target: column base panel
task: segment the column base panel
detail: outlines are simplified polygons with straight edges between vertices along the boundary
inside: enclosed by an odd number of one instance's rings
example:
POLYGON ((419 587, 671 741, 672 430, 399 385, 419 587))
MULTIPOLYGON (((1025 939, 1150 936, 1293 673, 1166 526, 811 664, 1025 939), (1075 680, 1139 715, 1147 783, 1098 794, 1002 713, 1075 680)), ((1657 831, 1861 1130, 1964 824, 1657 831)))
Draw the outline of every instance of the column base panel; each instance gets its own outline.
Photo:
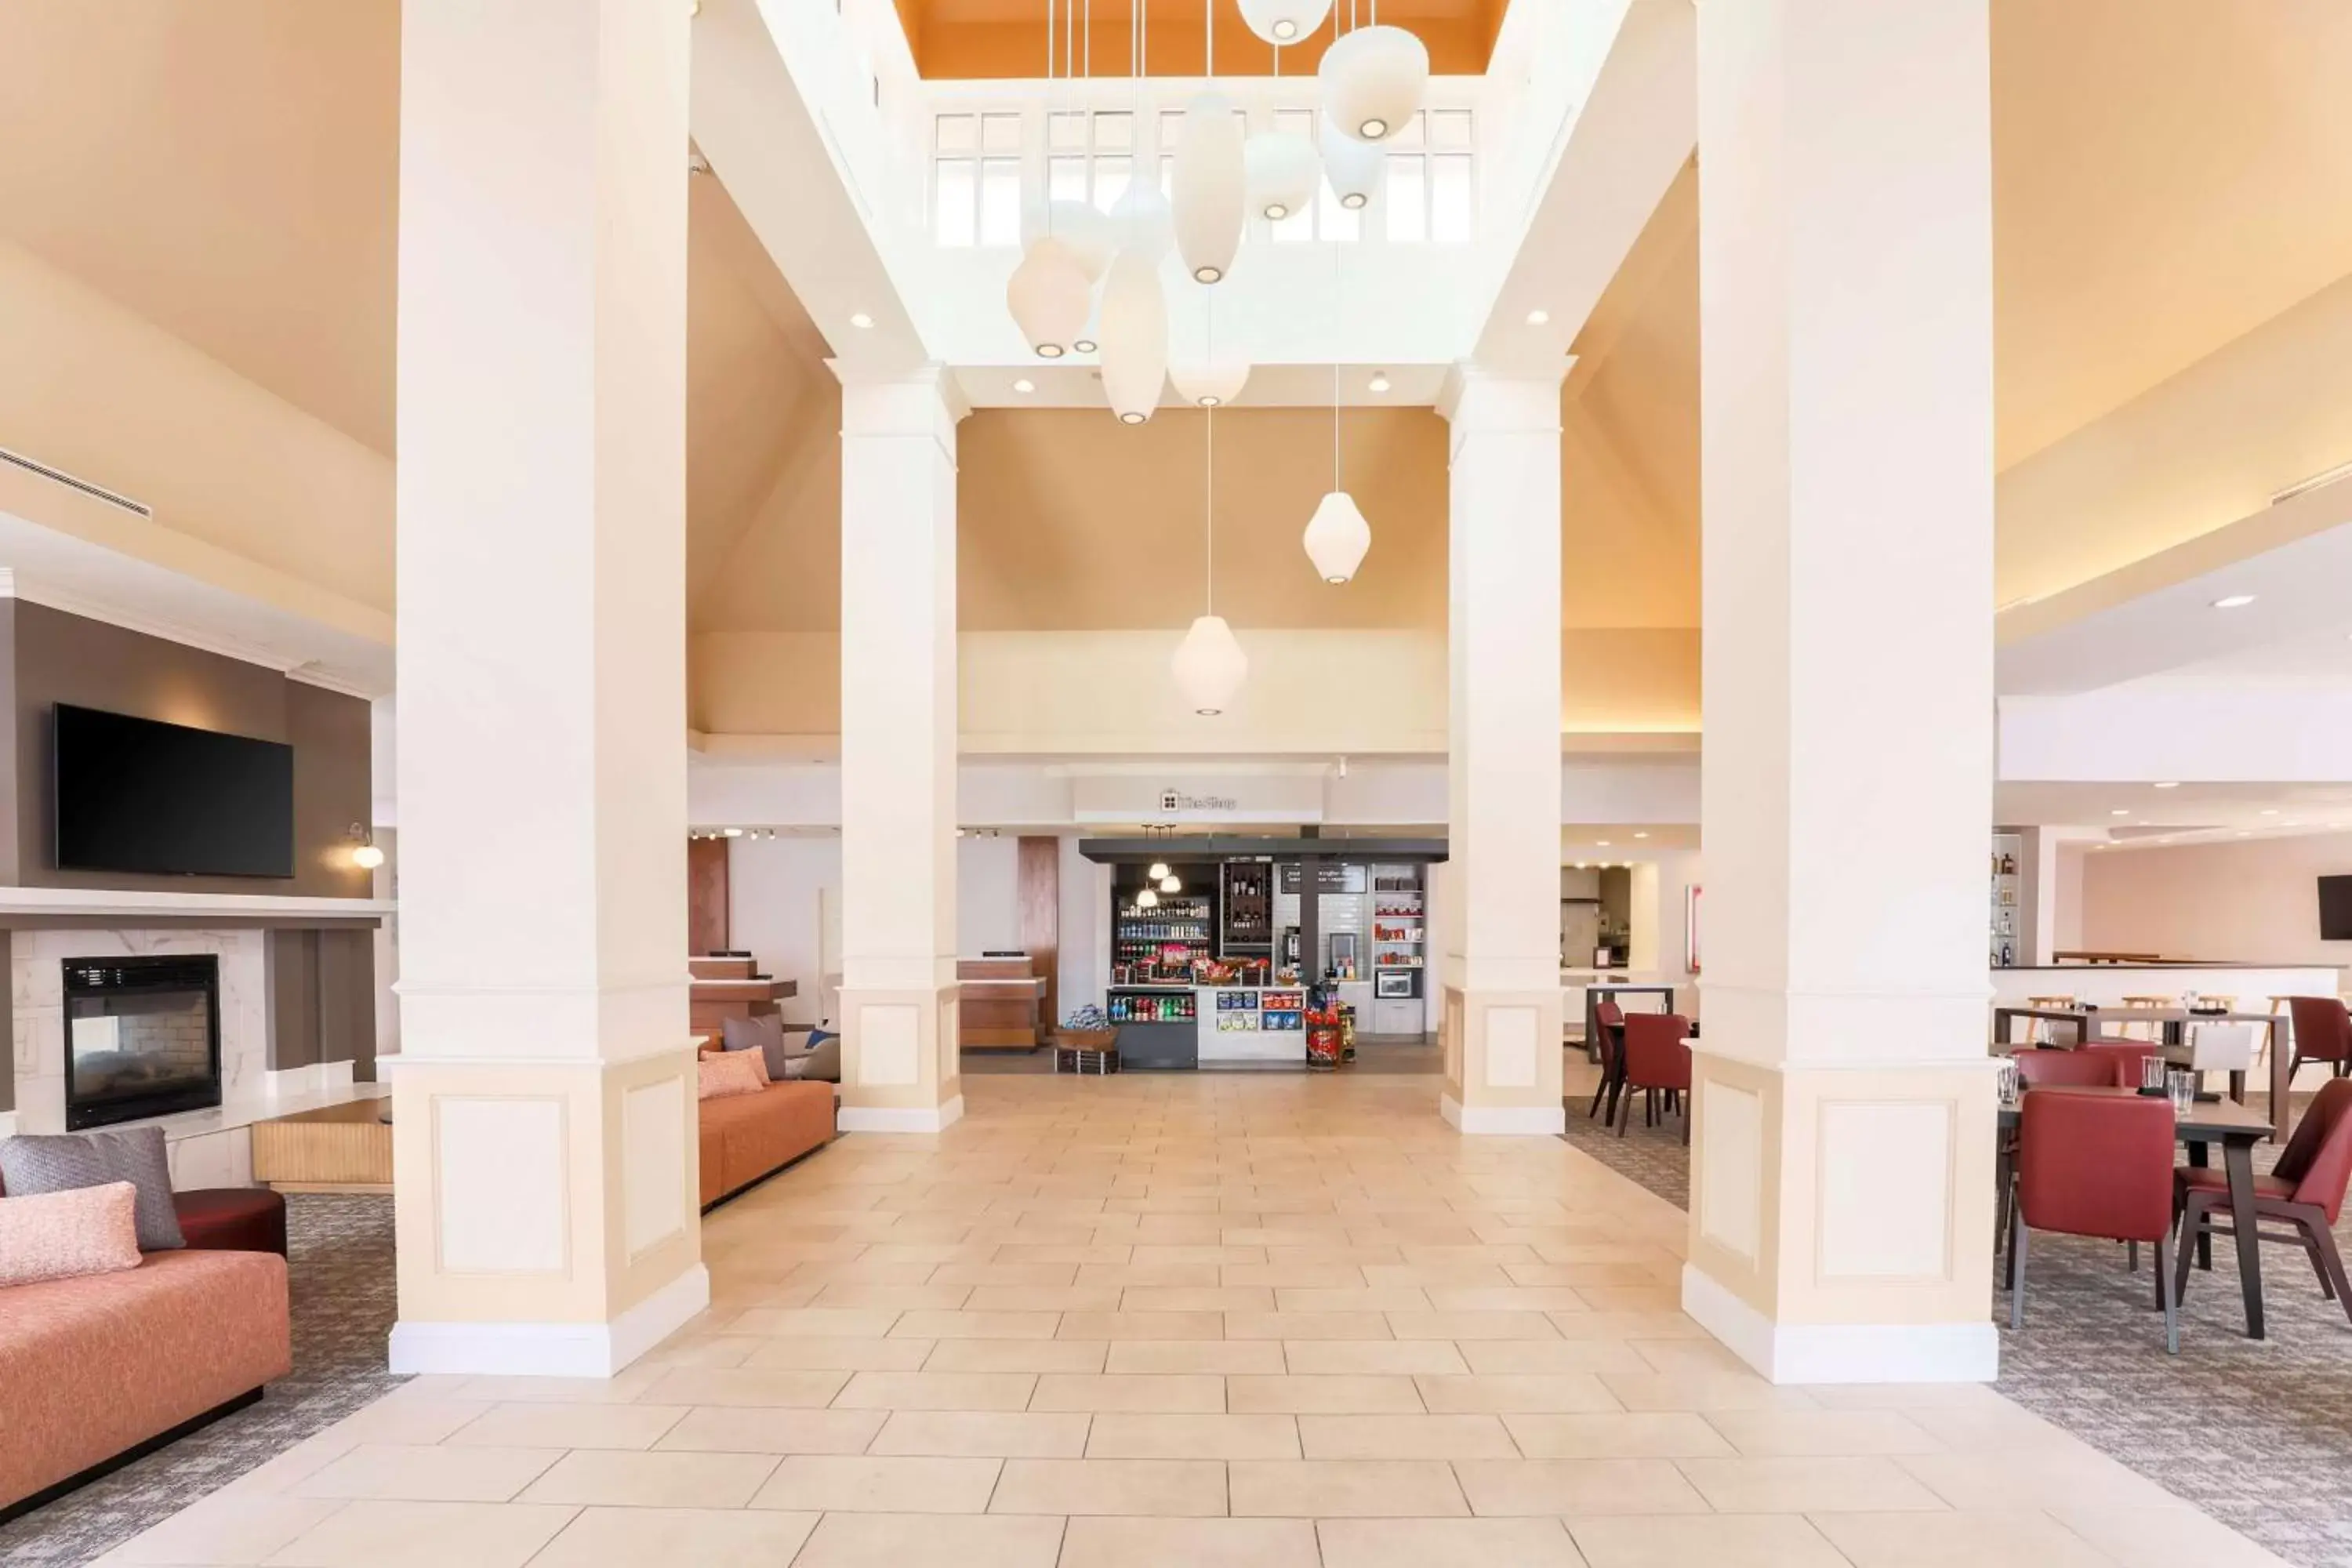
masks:
POLYGON ((837 1111, 836 1127, 841 1132, 938 1133, 962 1118, 965 1110, 963 1097, 958 1095, 936 1108, 865 1107, 844 1105, 837 1111))
POLYGON ((1485 1107, 1465 1106, 1450 1094, 1441 1095, 1440 1113, 1448 1124, 1467 1136, 1559 1136, 1565 1133, 1565 1106, 1485 1107))
POLYGON ((711 1288, 708 1269, 699 1262, 609 1322, 441 1322, 404 1321, 395 1324, 390 1335, 389 1371, 401 1374, 530 1375, 609 1378, 635 1362, 709 1306, 711 1288))
POLYGON ((1796 1384, 1989 1383, 1998 1378, 1999 1333, 1990 1321, 1904 1324, 1785 1323, 1774 1321, 1696 1268, 1686 1263, 1682 1275, 1682 1305, 1685 1312, 1772 1383, 1796 1384))

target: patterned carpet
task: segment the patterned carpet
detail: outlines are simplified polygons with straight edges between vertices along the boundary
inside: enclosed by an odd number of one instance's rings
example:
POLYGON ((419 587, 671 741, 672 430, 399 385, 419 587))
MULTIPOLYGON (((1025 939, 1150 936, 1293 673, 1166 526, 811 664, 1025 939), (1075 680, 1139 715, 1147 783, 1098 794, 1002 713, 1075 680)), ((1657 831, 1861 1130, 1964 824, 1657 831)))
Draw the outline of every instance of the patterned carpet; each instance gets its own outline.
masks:
POLYGON ((384 1372, 386 1337, 396 1315, 392 1198, 382 1195, 293 1194, 288 1197, 293 1364, 291 1374, 269 1385, 264 1400, 0 1529, 0 1563, 77 1564, 86 1563, 406 1381, 384 1372))
MULTIPOLYGON (((2123 1248, 2097 1241, 2038 1234, 2030 1244, 2026 1329, 2008 1332, 2008 1293, 1995 1290, 1995 1320, 2002 1325, 2000 1392, 2290 1561, 2312 1568, 2352 1568, 2352 1326, 2340 1307, 2321 1298, 2310 1268, 2296 1248, 2268 1245, 2262 1256, 2268 1338, 2247 1340, 2232 1243, 2220 1239, 2211 1272, 2193 1272, 2183 1307, 2180 1355, 2167 1355, 2147 1257, 2137 1274, 2125 1272, 2123 1248)), ((1637 1106, 1623 1141, 1585 1118, 1590 1079, 1582 1098, 1570 1093, 1567 1141, 1622 1175, 1687 1209, 1688 1163, 1677 1121, 1645 1130, 1637 1106)), ((2352 1257, 2352 1205, 2337 1228, 2338 1247, 2352 1257)), ((2265 1143, 2257 1152, 2256 1167, 2269 1169, 2277 1149, 2265 1143)), ((2309 1096, 2296 1095, 2298 1118, 2309 1096)))

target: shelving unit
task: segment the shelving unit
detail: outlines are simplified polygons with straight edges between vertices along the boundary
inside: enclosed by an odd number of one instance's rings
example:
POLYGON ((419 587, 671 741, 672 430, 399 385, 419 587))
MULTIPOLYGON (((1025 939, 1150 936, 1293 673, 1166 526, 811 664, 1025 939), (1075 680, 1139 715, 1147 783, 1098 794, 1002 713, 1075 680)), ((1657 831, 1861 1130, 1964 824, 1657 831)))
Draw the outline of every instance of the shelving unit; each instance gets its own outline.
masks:
POLYGON ((1138 908, 1129 897, 1119 903, 1114 914, 1111 957, 1114 967, 1130 966, 1157 974, 1179 975, 1189 984, 1192 961, 1213 956, 1213 920, 1208 894, 1161 894, 1157 908, 1138 908))
POLYGON ((1106 1012, 1113 1024, 1166 1023, 1191 1023, 1196 1020, 1196 994, 1192 989, 1173 987, 1113 986, 1108 993, 1106 1012))
POLYGON ((1273 944, 1274 865, 1269 862, 1242 862, 1223 864, 1221 873, 1222 909, 1220 956, 1270 954, 1273 944))
POLYGON ((2018 963, 2021 928, 2020 909, 2022 883, 2021 861, 2024 847, 2022 836, 2014 834, 1992 834, 1990 867, 1990 870, 1989 961, 1993 968, 2013 967, 2018 963))
POLYGON ((1370 974, 1376 987, 1367 1033, 1383 1036, 1421 1035, 1425 1027, 1423 973, 1426 963, 1428 932, 1423 870, 1419 865, 1374 865, 1370 869, 1367 922, 1370 932, 1370 974), (1395 985, 1400 971, 1409 977, 1410 993, 1402 997, 1384 994, 1383 984, 1395 985))

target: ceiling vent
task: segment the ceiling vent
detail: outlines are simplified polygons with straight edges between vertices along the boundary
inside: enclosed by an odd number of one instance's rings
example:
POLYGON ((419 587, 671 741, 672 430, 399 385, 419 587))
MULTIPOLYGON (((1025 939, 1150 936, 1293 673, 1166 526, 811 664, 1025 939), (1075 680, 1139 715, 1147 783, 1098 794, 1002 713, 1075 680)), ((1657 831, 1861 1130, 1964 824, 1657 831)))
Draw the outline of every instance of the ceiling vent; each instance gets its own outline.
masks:
POLYGON ((145 520, 152 521, 152 509, 145 504, 41 463, 4 447, 0 447, 0 460, 145 520))

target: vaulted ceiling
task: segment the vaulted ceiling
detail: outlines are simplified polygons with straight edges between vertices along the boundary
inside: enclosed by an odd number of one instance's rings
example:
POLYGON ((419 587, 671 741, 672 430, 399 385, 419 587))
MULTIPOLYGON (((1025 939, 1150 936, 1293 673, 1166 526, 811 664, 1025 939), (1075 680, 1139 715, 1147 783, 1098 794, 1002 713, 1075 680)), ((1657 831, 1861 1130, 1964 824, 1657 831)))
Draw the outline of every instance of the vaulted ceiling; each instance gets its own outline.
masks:
MULTIPOLYGON (((895 0, 920 75, 932 79, 1040 77, 1047 69, 1047 17, 1052 16, 1057 73, 1128 76, 1136 0, 895 0)), ((1360 0, 1339 0, 1333 11, 1339 22, 1383 22, 1410 28, 1424 42, 1436 74, 1475 75, 1486 71, 1507 0, 1386 0, 1384 6, 1360 0)), ((1202 75, 1208 62, 1203 0, 1141 0, 1148 71, 1152 75, 1202 75)), ((1246 28, 1234 6, 1217 6, 1214 64, 1218 75, 1276 75, 1275 49, 1246 28)), ((1307 38, 1281 51, 1279 75, 1312 73, 1336 33, 1328 21, 1307 38)))

